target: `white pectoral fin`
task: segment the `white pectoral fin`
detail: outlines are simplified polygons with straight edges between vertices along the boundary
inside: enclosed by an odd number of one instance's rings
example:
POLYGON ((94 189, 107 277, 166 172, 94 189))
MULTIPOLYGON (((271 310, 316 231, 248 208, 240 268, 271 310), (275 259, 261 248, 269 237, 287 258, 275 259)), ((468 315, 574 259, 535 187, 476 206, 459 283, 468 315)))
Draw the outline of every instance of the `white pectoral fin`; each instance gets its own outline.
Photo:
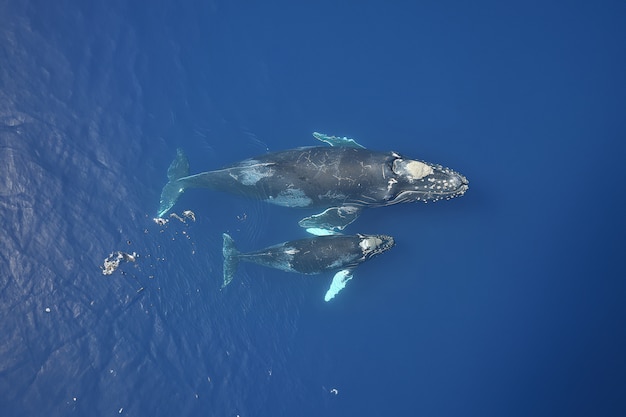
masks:
POLYGON ((337 272, 334 276, 332 282, 328 290, 325 295, 324 300, 327 302, 336 296, 345 286, 348 281, 353 277, 351 269, 347 269, 337 272))
POLYGON ((307 232, 316 236, 340 235, 341 233, 332 230, 320 228, 307 228, 306 230, 307 232))
POLYGON ((318 236, 340 234, 343 229, 359 217, 361 211, 361 207, 351 206, 340 206, 338 207, 331 207, 325 210, 321 213, 312 215, 304 218, 299 221, 300 226, 307 229, 307 232, 318 236))

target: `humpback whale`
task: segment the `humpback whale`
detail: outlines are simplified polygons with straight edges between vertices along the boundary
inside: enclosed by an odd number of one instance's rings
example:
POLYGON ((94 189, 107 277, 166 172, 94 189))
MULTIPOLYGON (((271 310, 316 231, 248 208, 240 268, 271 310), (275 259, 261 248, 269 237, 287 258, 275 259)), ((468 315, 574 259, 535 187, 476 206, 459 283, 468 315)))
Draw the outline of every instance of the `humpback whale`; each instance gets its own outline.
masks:
POLYGON ((395 152, 377 152, 366 149, 352 139, 325 135, 315 132, 314 137, 331 145, 331 147, 305 147, 270 153, 241 161, 221 169, 189 175, 189 162, 181 149, 168 169, 168 182, 162 189, 158 217, 162 217, 173 207, 181 193, 190 188, 202 187, 258 199, 281 206, 324 210, 320 213, 300 219, 299 225, 315 235, 335 234, 342 230, 358 217, 363 208, 385 206, 414 201, 430 202, 462 196, 467 190, 469 182, 463 175, 440 165, 406 158, 395 152))
POLYGON ((223 233, 223 248, 224 264, 223 269, 224 279, 222 288, 226 287, 232 280, 240 261, 249 262, 285 271, 306 274, 320 274, 326 272, 336 272, 329 288, 324 298, 327 302, 343 289, 348 281, 353 277, 353 270, 360 264, 375 256, 388 250, 394 246, 394 240, 391 236, 381 235, 332 235, 320 236, 285 242, 252 252, 242 253, 237 250, 233 240, 228 234, 223 233))

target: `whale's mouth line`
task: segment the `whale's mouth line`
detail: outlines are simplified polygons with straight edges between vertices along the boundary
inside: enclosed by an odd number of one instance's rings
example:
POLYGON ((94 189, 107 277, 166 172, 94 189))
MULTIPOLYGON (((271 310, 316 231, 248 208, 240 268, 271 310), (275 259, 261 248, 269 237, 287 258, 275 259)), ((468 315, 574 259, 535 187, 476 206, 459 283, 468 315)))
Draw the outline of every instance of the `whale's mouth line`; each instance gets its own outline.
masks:
POLYGON ((425 192, 421 190, 406 190, 401 192, 393 199, 388 202, 388 204, 396 204, 410 202, 425 202, 423 203, 433 202, 450 199, 462 196, 469 188, 465 184, 453 190, 428 190, 425 192))
POLYGON ((394 246, 392 245, 385 245, 387 246, 382 246, 376 249, 372 250, 368 253, 364 255, 364 259, 373 257, 374 256, 378 255, 385 252, 389 250, 394 246))

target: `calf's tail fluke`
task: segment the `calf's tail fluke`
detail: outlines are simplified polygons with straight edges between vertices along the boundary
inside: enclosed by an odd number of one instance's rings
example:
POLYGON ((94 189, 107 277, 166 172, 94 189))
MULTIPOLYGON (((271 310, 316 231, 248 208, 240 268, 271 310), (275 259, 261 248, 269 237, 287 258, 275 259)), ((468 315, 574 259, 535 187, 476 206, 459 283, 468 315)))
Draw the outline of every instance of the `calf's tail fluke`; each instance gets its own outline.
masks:
POLYGON ((223 232, 223 255, 224 259, 223 270, 223 280, 222 288, 226 287, 232 280, 236 271, 239 261, 239 252, 236 248, 233 239, 227 234, 223 232))
POLYGON ((189 176, 189 163, 187 157, 181 149, 177 149, 177 155, 170 165, 167 172, 169 182, 163 187, 161 195, 158 213, 158 217, 162 217, 164 215, 173 207, 179 197, 184 191, 184 182, 179 179, 189 176))

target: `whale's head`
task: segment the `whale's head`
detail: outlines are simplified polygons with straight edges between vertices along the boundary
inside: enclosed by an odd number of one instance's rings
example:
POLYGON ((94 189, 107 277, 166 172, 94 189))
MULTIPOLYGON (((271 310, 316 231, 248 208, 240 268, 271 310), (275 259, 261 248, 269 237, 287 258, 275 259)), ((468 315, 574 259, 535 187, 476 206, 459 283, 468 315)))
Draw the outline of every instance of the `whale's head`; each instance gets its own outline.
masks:
POLYGON ((391 163, 391 168, 393 175, 389 180, 387 190, 388 199, 387 204, 393 204, 416 201, 430 202, 462 196, 469 189, 469 181, 461 174, 443 166, 422 161, 406 159, 395 154, 396 158, 391 163))
POLYGON ((363 259, 366 259, 375 256, 384 252, 392 248, 395 243, 393 237, 386 235, 368 235, 358 234, 360 239, 359 246, 363 254, 363 259))

